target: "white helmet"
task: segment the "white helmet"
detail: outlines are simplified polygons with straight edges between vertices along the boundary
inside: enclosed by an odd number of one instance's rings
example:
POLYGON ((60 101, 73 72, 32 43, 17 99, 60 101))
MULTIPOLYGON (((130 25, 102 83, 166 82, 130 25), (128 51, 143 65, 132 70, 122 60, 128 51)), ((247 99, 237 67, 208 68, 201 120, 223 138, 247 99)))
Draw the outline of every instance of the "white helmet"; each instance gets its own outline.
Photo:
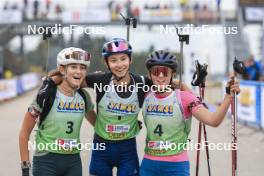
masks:
POLYGON ((68 47, 70 48, 66 48, 59 52, 57 56, 57 67, 59 68, 60 65, 64 65, 75 64, 82 64, 87 66, 88 68, 90 64, 90 62, 91 54, 82 49, 73 47, 68 47))

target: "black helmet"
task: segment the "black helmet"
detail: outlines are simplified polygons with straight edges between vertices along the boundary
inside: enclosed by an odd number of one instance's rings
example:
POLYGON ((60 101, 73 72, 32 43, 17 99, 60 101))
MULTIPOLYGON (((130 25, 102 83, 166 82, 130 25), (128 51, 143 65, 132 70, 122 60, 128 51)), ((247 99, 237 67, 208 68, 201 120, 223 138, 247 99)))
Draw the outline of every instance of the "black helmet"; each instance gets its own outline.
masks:
POLYGON ((177 66, 176 56, 172 55, 170 52, 162 50, 158 50, 160 51, 155 51, 148 55, 146 62, 146 66, 148 70, 153 66, 157 65, 170 67, 174 72, 176 72, 177 66))
POLYGON ((131 46, 128 42, 128 41, 125 40, 120 38, 114 38, 114 39, 104 44, 102 51, 102 55, 103 55, 105 59, 109 57, 109 56, 113 54, 122 53, 126 54, 131 58, 132 51, 132 47, 131 46))

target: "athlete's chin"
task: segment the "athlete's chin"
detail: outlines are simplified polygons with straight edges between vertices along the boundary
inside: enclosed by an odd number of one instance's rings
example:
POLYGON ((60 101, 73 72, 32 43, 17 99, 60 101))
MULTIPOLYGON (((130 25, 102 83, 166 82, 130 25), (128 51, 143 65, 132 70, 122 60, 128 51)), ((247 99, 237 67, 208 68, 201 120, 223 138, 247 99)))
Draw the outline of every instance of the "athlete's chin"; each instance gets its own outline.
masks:
POLYGON ((122 73, 118 72, 115 74, 115 75, 119 77, 125 77, 126 76, 126 72, 120 72, 122 73))
POLYGON ((81 81, 79 80, 74 80, 71 82, 72 88, 76 89, 79 88, 80 88, 81 84, 81 81))

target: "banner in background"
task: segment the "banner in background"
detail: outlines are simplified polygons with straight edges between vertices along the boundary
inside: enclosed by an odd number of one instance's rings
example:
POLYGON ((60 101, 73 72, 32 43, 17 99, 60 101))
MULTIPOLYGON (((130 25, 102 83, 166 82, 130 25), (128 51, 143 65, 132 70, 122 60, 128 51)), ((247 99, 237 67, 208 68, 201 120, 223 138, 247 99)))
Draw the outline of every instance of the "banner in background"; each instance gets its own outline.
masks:
POLYGON ((62 17, 62 21, 65 23, 102 23, 109 23, 111 20, 111 16, 109 11, 105 9, 88 9, 84 11, 67 11, 63 12, 62 17))
POLYGON ((264 8, 260 6, 261 7, 245 7, 244 10, 244 17, 246 22, 261 23, 262 25, 263 21, 264 13, 264 8))
POLYGON ((21 23, 22 21, 22 11, 20 10, 1 10, 0 13, 0 24, 14 24, 21 23))
POLYGON ((238 95, 237 114, 239 120, 241 120, 249 122, 256 123, 257 112, 256 111, 256 104, 257 102, 256 97, 257 87, 254 85, 243 85, 241 82, 240 87, 241 91, 239 95, 238 95))
MULTIPOLYGON (((264 90, 264 85, 259 82, 253 81, 247 81, 241 80, 240 83, 240 87, 241 91, 238 97, 237 112, 237 116, 238 120, 244 122, 249 123, 249 125, 253 125, 255 127, 260 127, 261 125, 261 119, 262 121, 262 126, 264 125, 263 118, 264 118, 264 114, 261 109, 261 100, 263 103, 264 99, 264 95, 260 96, 264 90), (261 85, 263 85, 263 88, 261 88, 261 85)), ((222 81, 222 88, 224 94, 225 82, 226 81, 222 81)), ((231 114, 230 107, 229 109, 229 113, 231 114)))
POLYGON ((13 78, 15 79, 5 80, 0 80, 0 101, 3 100, 12 98, 17 96, 17 78, 13 78))
POLYGON ((264 127, 264 108, 263 110, 264 102, 264 85, 263 83, 260 89, 261 93, 261 94, 260 111, 261 109, 261 120, 260 118, 261 121, 261 125, 263 129, 264 127))
POLYGON ((27 74, 23 74, 21 77, 21 79, 22 87, 23 91, 27 91, 35 87, 39 84, 40 78, 38 74, 34 73, 25 73, 27 74))
POLYGON ((141 22, 178 22, 182 21, 183 17, 182 18, 182 13, 181 9, 144 9, 140 14, 139 18, 141 22))
POLYGON ((40 75, 37 73, 26 73, 19 77, 16 77, 12 79, 1 79, 0 82, 0 101, 13 98, 23 93, 36 87, 39 83, 41 79, 40 80, 40 75))

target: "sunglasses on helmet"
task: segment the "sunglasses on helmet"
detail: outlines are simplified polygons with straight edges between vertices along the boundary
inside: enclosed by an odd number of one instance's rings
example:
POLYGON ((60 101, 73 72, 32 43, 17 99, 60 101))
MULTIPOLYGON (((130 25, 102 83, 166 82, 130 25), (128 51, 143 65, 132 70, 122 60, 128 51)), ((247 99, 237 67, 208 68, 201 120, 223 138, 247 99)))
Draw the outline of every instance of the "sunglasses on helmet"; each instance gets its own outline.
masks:
POLYGON ((117 41, 113 42, 110 42, 105 44, 105 48, 106 52, 120 52, 125 51, 129 49, 129 44, 125 41, 117 41))
POLYGON ((171 69, 165 66, 153 66, 152 68, 151 66, 150 73, 155 76, 160 76, 161 72, 165 78, 166 77, 167 77, 171 71, 170 72, 171 69))
POLYGON ((77 60, 90 61, 91 57, 91 54, 88 52, 75 51, 69 54, 66 54, 65 57, 67 59, 73 59, 77 60))

